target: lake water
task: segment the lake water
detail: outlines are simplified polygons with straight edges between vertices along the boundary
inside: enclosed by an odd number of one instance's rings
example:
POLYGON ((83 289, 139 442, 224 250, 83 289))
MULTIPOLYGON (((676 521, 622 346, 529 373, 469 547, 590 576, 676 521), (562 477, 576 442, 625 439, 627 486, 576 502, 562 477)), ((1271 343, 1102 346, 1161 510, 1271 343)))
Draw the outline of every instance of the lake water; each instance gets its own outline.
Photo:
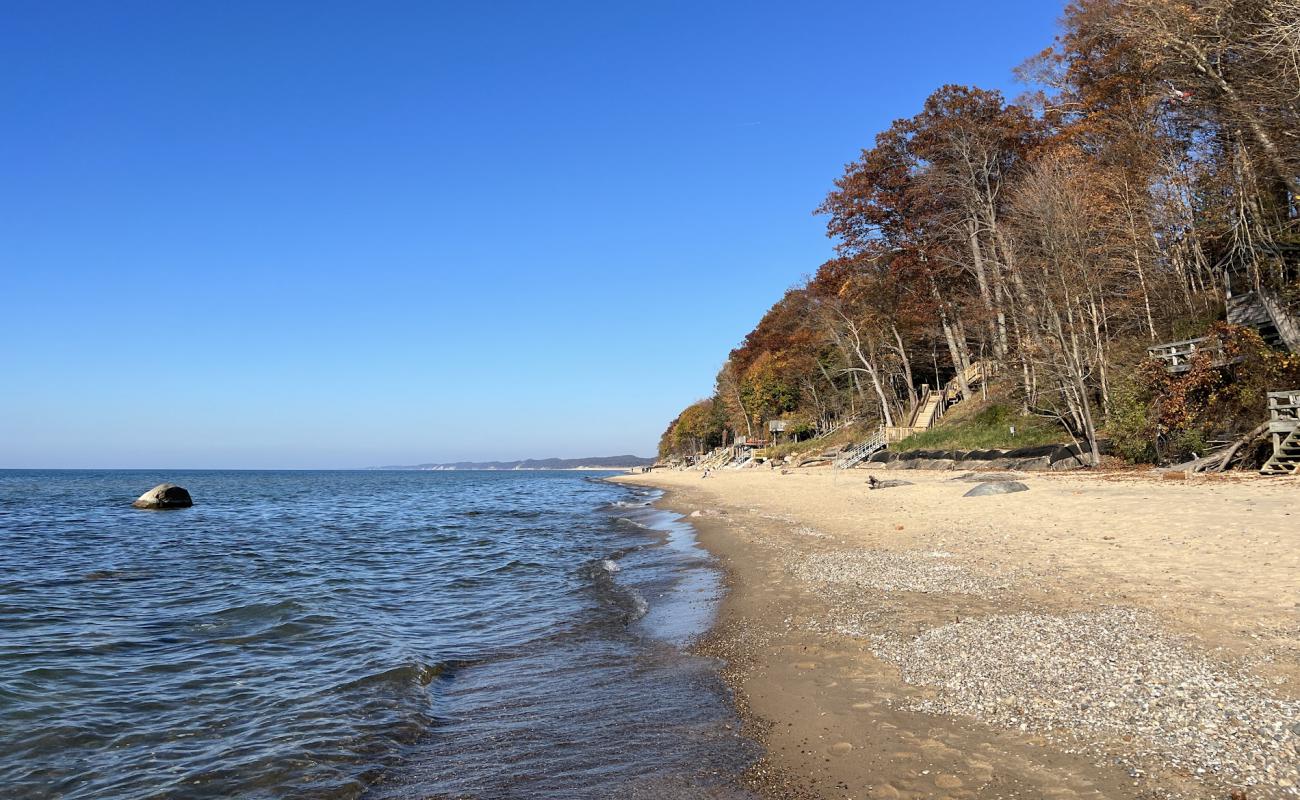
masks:
POLYGON ((741 798, 732 780, 757 753, 742 737, 715 664, 684 651, 711 621, 721 590, 720 577, 684 522, 647 505, 655 496, 572 472, 252 472, 0 471, 0 784, 9 798, 741 798), (196 499, 192 509, 150 513, 130 508, 133 498, 163 480, 185 485, 196 499))

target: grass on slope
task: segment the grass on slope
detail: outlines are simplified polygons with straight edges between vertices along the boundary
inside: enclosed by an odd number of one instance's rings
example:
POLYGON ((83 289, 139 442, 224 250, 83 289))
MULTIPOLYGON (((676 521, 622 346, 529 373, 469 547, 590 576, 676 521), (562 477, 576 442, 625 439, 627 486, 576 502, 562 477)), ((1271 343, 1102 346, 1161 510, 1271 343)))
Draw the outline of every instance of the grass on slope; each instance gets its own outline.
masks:
POLYGON ((972 400, 954 407, 934 428, 907 438, 889 449, 896 451, 929 450, 977 450, 994 449, 1007 450, 1026 447, 1069 442, 1070 438, 1060 425, 1041 417, 1022 414, 1011 405, 992 399, 987 402, 972 400), (1012 425, 1015 429, 1014 437, 1010 432, 1012 425))

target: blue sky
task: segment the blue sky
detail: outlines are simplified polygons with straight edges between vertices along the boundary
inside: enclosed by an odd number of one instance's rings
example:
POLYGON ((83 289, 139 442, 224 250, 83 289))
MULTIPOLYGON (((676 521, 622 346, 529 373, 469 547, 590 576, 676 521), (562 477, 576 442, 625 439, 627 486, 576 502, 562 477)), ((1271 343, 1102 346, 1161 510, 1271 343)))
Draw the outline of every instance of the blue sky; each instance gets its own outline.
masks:
POLYGON ((1051 41, 1060 7, 1050 0, 902 3, 886 2, 230 2, 3 0, 0 38, 0 467, 346 468, 391 463, 652 452, 665 423, 688 402, 707 395, 723 358, 774 300, 831 254, 823 222, 811 213, 842 169, 893 118, 910 115, 940 83, 970 83, 1017 93, 1010 69, 1051 41))

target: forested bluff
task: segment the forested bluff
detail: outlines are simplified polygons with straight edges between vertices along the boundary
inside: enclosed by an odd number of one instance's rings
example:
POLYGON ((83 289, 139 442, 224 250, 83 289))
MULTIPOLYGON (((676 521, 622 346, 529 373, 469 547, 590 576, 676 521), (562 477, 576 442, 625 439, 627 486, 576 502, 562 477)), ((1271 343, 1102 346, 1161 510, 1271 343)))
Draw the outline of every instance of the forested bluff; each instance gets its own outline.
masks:
POLYGON ((762 440, 774 419, 783 422, 782 440, 810 442, 852 422, 848 443, 879 425, 908 425, 927 387, 959 382, 971 364, 986 363, 997 377, 981 388, 985 423, 1079 445, 1094 464, 1105 450, 1131 462, 1173 462, 1240 439, 1244 465, 1264 448, 1267 391, 1300 388, 1300 357, 1271 331, 1227 322, 1229 299, 1253 293, 1294 315, 1300 289, 1300 0, 1076 0, 1064 8, 1056 41, 1016 69, 1018 78, 1035 89, 1009 103, 999 92, 952 84, 937 88, 915 115, 897 120, 836 177, 821 207, 831 244, 825 264, 791 265, 792 275, 813 273, 773 305, 721 365, 712 396, 691 404, 669 425, 660 442, 661 459, 686 458, 738 440, 762 440), (1154 345, 1208 337, 1177 373, 1147 351, 1154 345))

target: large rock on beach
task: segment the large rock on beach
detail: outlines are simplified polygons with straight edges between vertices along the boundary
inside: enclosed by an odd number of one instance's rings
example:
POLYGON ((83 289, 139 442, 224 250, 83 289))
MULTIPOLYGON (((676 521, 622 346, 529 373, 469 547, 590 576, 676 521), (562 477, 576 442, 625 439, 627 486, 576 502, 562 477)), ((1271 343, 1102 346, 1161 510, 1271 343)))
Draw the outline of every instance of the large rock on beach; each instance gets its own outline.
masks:
POLYGON ((1039 456, 1030 458, 1016 459, 1011 461, 1011 468, 1017 471, 1028 472, 1048 471, 1051 467, 1050 456, 1039 456))
POLYGON ((173 509, 191 507, 193 503, 191 496, 185 488, 169 483, 165 483, 157 486, 142 495, 132 503, 133 507, 142 509, 157 510, 173 509))
POLYGON ((996 481, 979 484, 964 494, 963 497, 976 497, 1011 493, 1027 491, 1029 487, 1019 481, 996 481))
POLYGON ((951 481, 960 482, 983 483, 1008 482, 1012 482, 1024 476, 1017 473, 997 472, 968 472, 950 479, 951 481))

